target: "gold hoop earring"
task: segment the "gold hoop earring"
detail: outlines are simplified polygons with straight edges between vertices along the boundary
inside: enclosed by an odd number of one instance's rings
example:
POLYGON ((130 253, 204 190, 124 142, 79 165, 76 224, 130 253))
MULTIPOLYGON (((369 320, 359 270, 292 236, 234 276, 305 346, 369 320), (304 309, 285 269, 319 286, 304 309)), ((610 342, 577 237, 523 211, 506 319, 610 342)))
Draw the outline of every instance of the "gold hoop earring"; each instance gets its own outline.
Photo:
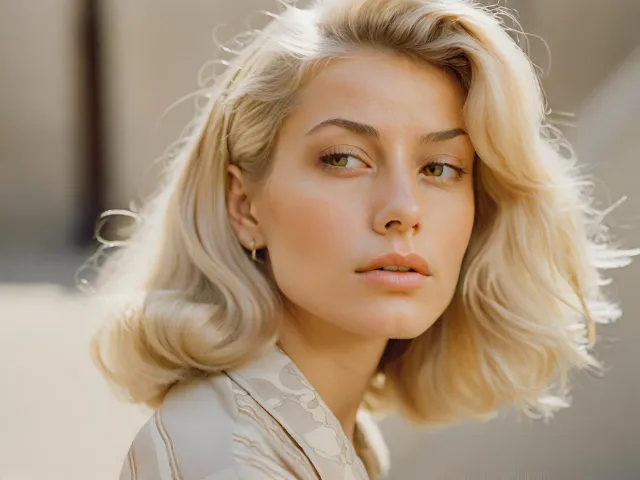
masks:
POLYGON ((251 257, 253 261, 257 261, 256 250, 255 245, 256 245, 254 240, 251 240, 250 245, 251 253, 251 257))

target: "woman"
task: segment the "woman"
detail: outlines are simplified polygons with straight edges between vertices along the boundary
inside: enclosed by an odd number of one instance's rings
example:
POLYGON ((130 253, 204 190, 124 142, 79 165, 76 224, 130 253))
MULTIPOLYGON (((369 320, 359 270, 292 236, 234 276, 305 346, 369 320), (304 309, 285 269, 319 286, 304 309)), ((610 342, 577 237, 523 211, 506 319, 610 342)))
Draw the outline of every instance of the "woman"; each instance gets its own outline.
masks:
POLYGON ((306 10, 291 7, 254 35, 207 94, 209 103, 168 168, 158 194, 142 211, 132 240, 109 259, 102 273, 101 292, 125 294, 124 306, 94 340, 94 357, 105 375, 132 399, 157 409, 133 442, 122 471, 122 479, 360 479, 381 477, 387 470, 387 453, 368 414, 396 410, 425 425, 446 424, 465 418, 488 418, 505 404, 545 417, 565 404, 566 378, 571 368, 598 367, 589 350, 595 340, 594 324, 617 318, 617 307, 605 300, 598 268, 626 265, 631 253, 608 248, 598 214, 590 208, 589 184, 577 175, 573 158, 561 155, 562 138, 545 121, 541 91, 532 65, 504 29, 499 15, 461 0, 325 0, 306 10))

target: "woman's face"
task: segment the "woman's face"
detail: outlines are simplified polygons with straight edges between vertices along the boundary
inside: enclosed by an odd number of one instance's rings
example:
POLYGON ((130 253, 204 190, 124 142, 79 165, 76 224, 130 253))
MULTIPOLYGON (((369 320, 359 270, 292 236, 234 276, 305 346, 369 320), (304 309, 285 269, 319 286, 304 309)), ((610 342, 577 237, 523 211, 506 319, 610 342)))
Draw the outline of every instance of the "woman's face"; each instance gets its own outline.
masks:
MULTIPOLYGON (((334 60, 301 90, 297 105, 280 130, 269 178, 253 200, 253 207, 269 256, 275 280, 299 322, 324 320, 352 333, 369 337, 412 338, 426 331, 439 317, 452 299, 472 229, 474 216, 473 170, 474 148, 465 132, 462 111, 465 96, 458 83, 441 69, 389 53, 372 52, 334 60), (383 272, 363 273, 375 258, 389 253, 416 254, 425 260, 422 273, 383 272)), ((394 266, 393 259, 382 262, 394 266)))

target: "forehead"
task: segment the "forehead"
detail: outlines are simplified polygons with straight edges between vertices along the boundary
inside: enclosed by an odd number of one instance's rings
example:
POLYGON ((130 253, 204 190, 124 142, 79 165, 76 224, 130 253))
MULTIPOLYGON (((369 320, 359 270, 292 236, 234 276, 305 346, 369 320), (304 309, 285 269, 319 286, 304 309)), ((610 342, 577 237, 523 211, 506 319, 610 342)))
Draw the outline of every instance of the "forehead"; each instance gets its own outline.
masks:
POLYGON ((298 95, 296 108, 293 113, 296 117, 306 117, 310 121, 321 121, 328 116, 342 116, 375 122, 377 126, 383 127, 385 122, 391 125, 419 125, 422 130, 436 130, 446 127, 464 127, 462 111, 465 99, 464 91, 453 75, 440 68, 425 62, 420 62, 392 52, 355 52, 347 57, 332 59, 302 88, 298 95))

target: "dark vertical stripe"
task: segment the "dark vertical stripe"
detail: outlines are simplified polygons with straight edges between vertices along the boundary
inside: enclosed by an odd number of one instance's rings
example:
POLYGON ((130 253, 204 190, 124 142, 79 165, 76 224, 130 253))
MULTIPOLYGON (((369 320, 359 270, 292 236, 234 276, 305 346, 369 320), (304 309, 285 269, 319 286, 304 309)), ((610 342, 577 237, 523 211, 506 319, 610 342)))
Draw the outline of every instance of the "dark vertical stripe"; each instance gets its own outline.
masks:
POLYGON ((81 109, 79 129, 81 133, 79 137, 81 144, 81 153, 78 178, 80 199, 78 203, 79 207, 77 228, 74 240, 77 245, 85 245, 90 242, 93 236, 97 218, 105 209, 105 166, 103 133, 104 127, 102 85, 101 25, 99 0, 84 0, 81 15, 81 38, 80 44, 82 64, 81 95, 80 101, 81 109))

